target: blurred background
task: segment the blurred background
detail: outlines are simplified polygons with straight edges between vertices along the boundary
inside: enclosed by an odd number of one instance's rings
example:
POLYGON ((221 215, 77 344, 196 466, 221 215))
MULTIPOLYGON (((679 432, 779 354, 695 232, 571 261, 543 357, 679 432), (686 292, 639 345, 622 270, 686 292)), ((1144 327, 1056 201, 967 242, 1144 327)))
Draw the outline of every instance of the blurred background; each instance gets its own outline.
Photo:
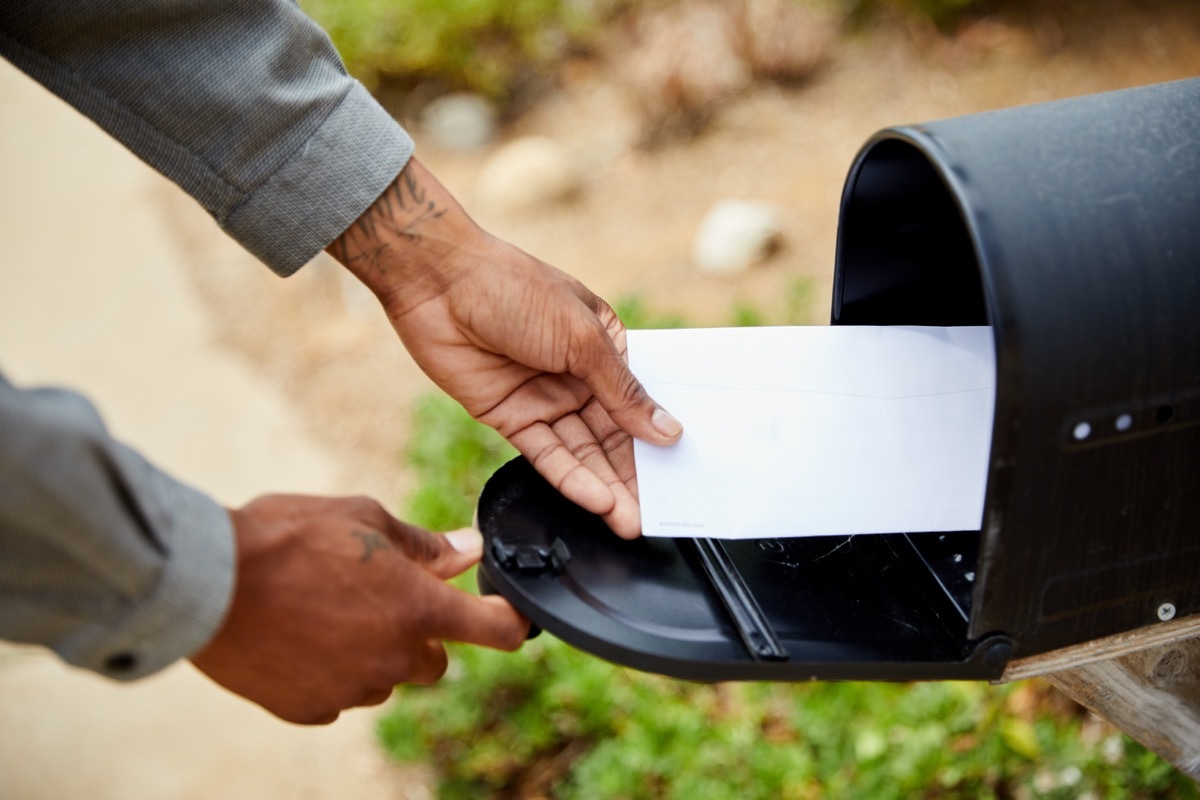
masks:
MULTIPOLYGON (((302 0, 302 5, 331 32, 350 69, 415 136, 418 155, 487 229, 576 276, 613 304, 629 327, 826 323, 828 319, 840 191, 855 152, 879 128, 1200 75, 1200 2, 1185 0, 465 0, 302 0)), ((448 677, 434 689, 401 689, 384 711, 346 721, 370 732, 345 748, 372 747, 371 767, 326 770, 297 784, 296 796, 576 798, 1198 797, 1195 783, 1039 680, 997 687, 974 683, 757 685, 693 685, 616 668, 542 636, 513 656, 457 648, 448 677)), ((130 396, 143 397, 217 351, 253 377, 248 394, 270 395, 285 410, 247 419, 239 406, 210 421, 226 443, 287 415, 271 444, 276 464, 238 445, 247 476, 222 492, 230 503, 253 491, 301 489, 371 493, 412 521, 439 530, 468 524, 482 482, 512 451, 437 393, 409 360, 369 294, 324 258, 282 282, 223 239, 206 215, 159 180, 136 190, 180 275, 180 301, 203 317, 196 354, 172 359, 155 378, 126 376, 130 396), (276 446, 304 439, 304 454, 276 446)), ((118 792, 89 792, 94 797, 206 797, 215 791, 183 780, 154 784, 133 769, 118 792)), ((223 786, 281 786, 242 777, 276 764, 294 778, 320 759, 303 755, 246 760, 222 773, 223 786)), ((0 655, 0 707, 17 692, 28 654, 0 655)), ((0 165, 20 161, 12 119, 0 122, 0 165)), ((95 329, 115 344, 146 334, 108 319, 95 329)), ((0 752, 25 738, 0 709, 0 752)), ((43 775, 14 796, 57 797, 43 775)), ((139 433, 152 456, 170 423, 139 433)), ((177 445, 184 454, 215 434, 201 427, 177 445)), ((8 212, 0 225, 9 241, 28 227, 8 212)), ((196 466, 196 482, 227 468, 218 454, 215 467, 196 466)), ((88 334, 71 334, 69 314, 60 347, 69 348, 88 334)), ((263 742, 286 739, 265 719, 263 742)), ((5 351, 22 334, 0 326, 5 351)), ((114 409, 135 430, 137 410, 114 409)), ((27 710, 22 726, 40 721, 38 706, 27 710)), ((7 266, 0 286, 18 290, 7 266)), ((187 747, 216 747, 217 734, 187 747)))

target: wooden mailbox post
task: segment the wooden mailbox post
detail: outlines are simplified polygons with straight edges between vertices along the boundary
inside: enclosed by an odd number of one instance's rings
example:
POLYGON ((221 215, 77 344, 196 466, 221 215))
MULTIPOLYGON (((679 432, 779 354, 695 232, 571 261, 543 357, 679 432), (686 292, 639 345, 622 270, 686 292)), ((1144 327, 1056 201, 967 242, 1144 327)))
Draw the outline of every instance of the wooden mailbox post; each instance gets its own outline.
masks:
POLYGON ((1176 766, 1194 780, 1200 782, 1200 615, 1193 616, 1010 662, 1001 680, 1005 682, 1035 677, 1043 677, 1067 695, 1176 766))

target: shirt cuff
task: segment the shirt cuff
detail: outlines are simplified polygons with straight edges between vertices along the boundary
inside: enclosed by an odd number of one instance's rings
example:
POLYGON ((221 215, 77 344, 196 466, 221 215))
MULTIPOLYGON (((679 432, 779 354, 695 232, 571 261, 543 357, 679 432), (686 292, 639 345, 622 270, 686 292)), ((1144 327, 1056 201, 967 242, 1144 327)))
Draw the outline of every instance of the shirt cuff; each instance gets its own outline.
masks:
POLYGON ((405 130, 375 101, 362 85, 356 82, 304 146, 224 220, 223 227, 230 235, 281 276, 288 276, 304 265, 347 229, 387 188, 406 165, 413 152, 413 142, 405 130))
MULTIPOLYGON (((63 657, 68 661, 121 681, 142 678, 200 650, 217 632, 231 603, 235 584, 236 550, 229 512, 207 496, 142 462, 149 469, 144 486, 137 489, 142 508, 160 540, 166 542, 169 550, 161 575, 150 593, 131 606, 129 612, 100 629, 92 626, 93 636, 76 637, 63 657)), ((125 451, 128 457, 142 461, 133 451, 125 451)))

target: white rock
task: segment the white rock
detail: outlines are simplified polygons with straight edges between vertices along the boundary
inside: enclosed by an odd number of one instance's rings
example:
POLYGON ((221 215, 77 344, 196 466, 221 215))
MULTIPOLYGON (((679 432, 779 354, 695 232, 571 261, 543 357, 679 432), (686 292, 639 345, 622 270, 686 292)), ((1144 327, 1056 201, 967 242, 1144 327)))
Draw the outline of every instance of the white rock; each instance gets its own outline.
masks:
POLYGON ((421 129, 430 137, 434 144, 444 149, 465 152, 479 149, 490 143, 495 138, 497 127, 497 115, 495 109, 485 98, 469 93, 459 93, 442 96, 429 103, 421 114, 420 121, 421 129))
POLYGON ((582 171, 562 145, 548 137, 533 136, 517 139, 499 148, 482 167, 476 182, 476 200, 482 207, 509 213, 527 211, 567 200, 580 191, 583 181, 582 171))
POLYGON ((692 253, 693 262, 700 271, 711 274, 732 274, 741 272, 770 255, 779 246, 782 235, 782 214, 778 207, 766 202, 739 200, 723 200, 714 205, 703 219, 694 239, 692 253))

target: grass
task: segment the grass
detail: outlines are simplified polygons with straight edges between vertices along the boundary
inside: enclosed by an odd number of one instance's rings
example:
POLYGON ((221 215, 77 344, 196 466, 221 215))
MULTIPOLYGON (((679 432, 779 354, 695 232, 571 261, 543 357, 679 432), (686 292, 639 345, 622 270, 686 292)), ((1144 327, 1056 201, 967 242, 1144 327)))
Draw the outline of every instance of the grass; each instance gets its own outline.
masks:
MULTIPOLYGON (((397 760, 433 763, 440 798, 684 798, 688 800, 848 798, 1200 798, 1196 785, 1167 763, 1038 680, 1002 686, 965 682, 913 683, 693 684, 641 673, 606 663, 543 634, 514 655, 454 645, 450 672, 435 688, 401 687, 378 729, 382 745, 397 760)), ((506 443, 443 396, 430 396, 416 411, 415 435, 407 453, 422 483, 410 506, 410 520, 437 530, 468 524, 483 481, 513 453, 506 443)), ((621 317, 642 328, 682 325, 679 317, 656 315, 634 298, 616 304, 621 317)), ((770 315, 745 308, 734 312, 735 321, 756 322, 770 315)))

